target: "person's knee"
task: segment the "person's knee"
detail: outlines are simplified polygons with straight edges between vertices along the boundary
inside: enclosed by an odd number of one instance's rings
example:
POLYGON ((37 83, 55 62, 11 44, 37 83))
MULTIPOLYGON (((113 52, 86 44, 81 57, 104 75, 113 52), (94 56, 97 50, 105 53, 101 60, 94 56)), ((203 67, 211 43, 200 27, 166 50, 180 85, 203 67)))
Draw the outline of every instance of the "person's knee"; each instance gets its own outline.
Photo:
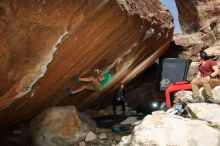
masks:
POLYGON ((83 84, 82 89, 88 89, 90 88, 86 85, 84 85, 83 84))
POLYGON ((197 79, 193 79, 191 82, 191 84, 198 84, 198 80, 197 79))
POLYGON ((202 84, 207 83, 208 83, 208 80, 204 78, 201 79, 202 84))
POLYGON ((90 77, 89 77, 91 81, 95 81, 96 79, 92 76, 90 77))

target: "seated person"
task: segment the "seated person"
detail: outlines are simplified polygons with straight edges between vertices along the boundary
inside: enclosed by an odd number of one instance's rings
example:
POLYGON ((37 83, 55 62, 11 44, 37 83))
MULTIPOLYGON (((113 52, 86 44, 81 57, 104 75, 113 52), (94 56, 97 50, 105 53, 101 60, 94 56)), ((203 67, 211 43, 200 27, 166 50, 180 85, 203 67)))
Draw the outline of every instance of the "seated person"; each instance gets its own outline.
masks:
POLYGON ((116 107, 117 105, 121 105, 122 107, 122 114, 125 115, 125 98, 126 96, 124 88, 124 84, 122 83, 121 82, 115 92, 115 94, 113 100, 113 114, 116 114, 116 107))
POLYGON ((100 91, 108 85, 112 78, 115 73, 117 73, 119 67, 117 66, 119 66, 119 62, 117 62, 114 64, 114 68, 109 71, 111 72, 103 73, 103 75, 99 69, 95 69, 95 76, 85 77, 81 78, 83 77, 78 77, 74 80, 79 83, 80 82, 84 82, 88 83, 84 85, 77 89, 73 90, 70 88, 69 87, 67 91, 69 96, 72 96, 84 90, 96 91, 100 91))
POLYGON ((216 62, 211 59, 210 58, 207 54, 206 52, 200 51, 197 56, 198 62, 199 60, 201 64, 199 65, 197 77, 196 78, 192 80, 191 85, 192 83, 193 100, 188 101, 191 102, 201 102, 204 100, 200 97, 199 92, 199 87, 203 86, 206 94, 207 96, 205 100, 205 101, 209 103, 213 103, 215 102, 211 89, 218 85, 220 85, 220 74, 218 66, 216 62))

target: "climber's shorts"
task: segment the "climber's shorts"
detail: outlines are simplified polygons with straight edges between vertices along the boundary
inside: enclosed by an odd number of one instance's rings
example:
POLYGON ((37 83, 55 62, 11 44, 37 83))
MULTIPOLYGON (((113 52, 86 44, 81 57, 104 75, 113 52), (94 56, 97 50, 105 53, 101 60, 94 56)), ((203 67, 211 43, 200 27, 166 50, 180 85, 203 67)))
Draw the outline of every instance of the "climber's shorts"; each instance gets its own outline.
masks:
POLYGON ((97 91, 101 91, 103 88, 100 82, 96 79, 92 80, 88 85, 87 83, 87 88, 90 90, 97 91))

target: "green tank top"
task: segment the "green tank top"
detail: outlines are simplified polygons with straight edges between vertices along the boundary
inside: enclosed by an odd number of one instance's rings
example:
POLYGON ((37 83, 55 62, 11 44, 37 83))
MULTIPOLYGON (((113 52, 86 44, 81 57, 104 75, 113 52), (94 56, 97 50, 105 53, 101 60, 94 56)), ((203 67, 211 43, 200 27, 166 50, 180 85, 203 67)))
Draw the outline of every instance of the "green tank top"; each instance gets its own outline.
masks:
POLYGON ((114 76, 110 73, 107 73, 103 75, 104 79, 101 81, 99 81, 104 89, 105 86, 106 87, 112 78, 114 76))

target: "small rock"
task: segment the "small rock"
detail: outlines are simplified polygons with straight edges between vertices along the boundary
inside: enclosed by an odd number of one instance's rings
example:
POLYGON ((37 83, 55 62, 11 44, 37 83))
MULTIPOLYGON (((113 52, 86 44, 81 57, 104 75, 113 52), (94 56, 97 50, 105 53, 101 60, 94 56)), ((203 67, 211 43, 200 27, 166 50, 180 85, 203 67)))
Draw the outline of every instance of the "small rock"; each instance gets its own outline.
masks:
POLYGON ((121 136, 120 135, 116 135, 115 138, 115 139, 117 142, 121 141, 121 136))
POLYGON ((79 146, 86 146, 86 143, 83 141, 79 143, 79 146))
POLYGON ((107 137, 106 133, 102 133, 99 135, 99 139, 107 139, 107 137))
POLYGON ((87 135, 85 139, 86 142, 92 141, 96 139, 97 139, 97 138, 96 134, 91 131, 87 134, 87 135))
POLYGON ((121 142, 117 145, 120 146, 128 146, 130 142, 131 138, 131 135, 127 136, 125 136, 121 138, 121 142))

